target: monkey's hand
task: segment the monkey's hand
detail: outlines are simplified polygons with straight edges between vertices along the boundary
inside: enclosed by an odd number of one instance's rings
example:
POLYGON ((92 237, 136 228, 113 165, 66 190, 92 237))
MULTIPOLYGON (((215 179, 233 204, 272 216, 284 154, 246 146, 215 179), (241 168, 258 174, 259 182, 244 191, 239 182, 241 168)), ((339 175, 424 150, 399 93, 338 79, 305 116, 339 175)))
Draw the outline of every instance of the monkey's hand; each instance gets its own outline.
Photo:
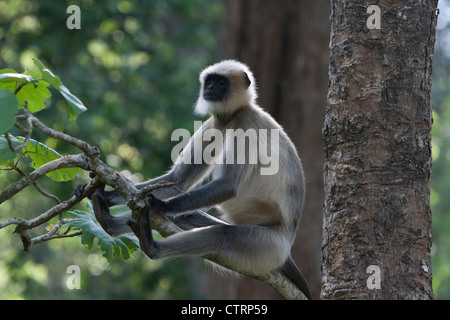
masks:
POLYGON ((146 255, 152 259, 158 258, 158 247, 155 241, 153 240, 151 224, 150 223, 149 211, 150 203, 148 197, 145 201, 145 207, 141 213, 134 219, 128 219, 127 224, 138 238, 142 250, 146 255))
MULTIPOLYGON (((76 187, 76 188, 73 192, 73 194, 77 197, 83 197, 84 191, 87 185, 88 184, 81 184, 76 187)), ((90 199, 90 196, 89 197, 90 199)))
POLYGON ((153 210, 163 215, 168 215, 172 213, 173 213, 167 201, 160 200, 150 193, 147 197, 151 210, 153 210))
MULTIPOLYGON (((87 185, 88 184, 81 184, 77 186, 73 193, 77 197, 83 197, 84 192, 87 185)), ((92 180, 95 176, 95 174, 91 172, 90 171, 89 175, 92 180)), ((91 199, 91 195, 89 195, 88 198, 91 199)))

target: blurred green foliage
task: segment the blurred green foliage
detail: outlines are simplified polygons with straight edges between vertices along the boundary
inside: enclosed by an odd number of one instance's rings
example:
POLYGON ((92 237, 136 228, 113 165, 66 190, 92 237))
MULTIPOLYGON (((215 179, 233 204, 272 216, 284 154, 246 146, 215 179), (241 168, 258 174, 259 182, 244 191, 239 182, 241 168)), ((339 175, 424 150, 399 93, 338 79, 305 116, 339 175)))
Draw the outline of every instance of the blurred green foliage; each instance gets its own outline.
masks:
POLYGON ((440 0, 439 5, 439 14, 433 67, 432 94, 433 117, 432 140, 433 169, 431 183, 432 236, 433 236, 432 258, 433 288, 436 299, 450 299, 450 200, 449 196, 450 192, 450 152, 450 0, 440 0))
MULTIPOLYGON (((66 86, 87 105, 88 111, 80 115, 75 124, 55 110, 66 113, 66 105, 62 98, 53 97, 48 107, 37 114, 40 120, 54 129, 68 133, 100 147, 103 160, 135 181, 142 181, 161 174, 171 166, 170 150, 177 142, 170 142, 171 132, 176 128, 193 129, 192 107, 198 93, 198 75, 202 68, 214 61, 218 53, 217 40, 222 24, 223 5, 221 1, 193 0, 143 1, 104 1, 0 0, 0 68, 10 68, 21 72, 26 69, 34 69, 32 58, 37 57, 61 78, 66 86), (81 30, 69 30, 65 24, 71 13, 66 13, 67 7, 74 4, 81 8, 81 30)), ((98 250, 88 251, 80 243, 80 238, 52 241, 33 247, 30 253, 22 253, 19 236, 11 236, 13 226, 0 231, 0 299, 139 299, 200 298, 196 288, 198 280, 186 260, 175 259, 153 262, 140 254, 129 260, 115 260, 110 266, 98 250), (81 271, 81 290, 69 290, 66 285, 69 265, 78 265, 81 271)), ((54 203, 41 197, 33 188, 28 188, 0 207, 0 222, 14 217, 31 218, 51 207, 54 203)), ((43 187, 63 199, 69 197, 76 184, 82 183, 89 178, 85 175, 71 183, 55 183, 46 178, 40 182, 43 187)), ((34 138, 63 154, 80 153, 77 149, 35 132, 34 138)), ((1 173, 0 190, 4 189, 20 178, 12 174, 1 173)))
MULTIPOLYGON (((437 299, 450 299, 450 196, 450 108, 450 51, 444 51, 445 46, 439 46, 446 41, 441 41, 436 47, 435 51, 433 71, 433 85, 432 90, 433 112, 432 146, 433 162, 433 169, 431 183, 431 189, 432 229, 433 243, 432 254, 433 290, 437 299)), ((450 43, 450 25, 444 30, 438 30, 438 39, 447 38, 447 43, 450 43)), ((450 5, 450 1, 446 2, 450 5)))

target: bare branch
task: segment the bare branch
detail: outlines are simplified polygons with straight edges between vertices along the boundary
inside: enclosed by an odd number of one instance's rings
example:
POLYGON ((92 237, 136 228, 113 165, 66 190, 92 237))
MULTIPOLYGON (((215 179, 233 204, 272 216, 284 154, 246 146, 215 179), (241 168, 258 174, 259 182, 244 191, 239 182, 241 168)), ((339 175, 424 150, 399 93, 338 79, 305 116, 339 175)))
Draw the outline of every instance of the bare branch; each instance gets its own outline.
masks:
POLYGON ((15 218, 13 218, 3 223, 0 223, 0 229, 7 227, 11 225, 21 225, 26 223, 26 220, 15 218))
POLYGON ((25 109, 25 115, 16 116, 16 120, 24 120, 31 121, 32 125, 39 130, 45 134, 51 137, 64 141, 73 145, 77 147, 82 151, 89 157, 97 156, 99 155, 99 151, 97 147, 93 147, 84 141, 61 132, 56 131, 48 127, 41 122, 34 116, 25 109))
POLYGON ((55 170, 64 168, 79 167, 89 171, 89 167, 87 165, 87 157, 83 154, 76 155, 72 155, 63 157, 52 161, 47 163, 36 169, 32 172, 19 181, 9 188, 0 194, 0 204, 9 199, 22 190, 26 187, 32 184, 39 178, 55 170))
POLYGON ((261 281, 265 282, 269 284, 283 297, 288 300, 308 300, 306 296, 282 273, 279 269, 277 269, 265 275, 259 276, 253 276, 249 275, 249 276, 261 281))
POLYGON ((82 233, 81 231, 69 234, 65 232, 63 233, 57 233, 63 225, 73 219, 62 219, 58 221, 58 222, 48 233, 34 238, 31 240, 31 244, 33 245, 46 241, 57 239, 73 237, 83 234, 82 233))
MULTIPOLYGON (((33 243, 31 238, 28 233, 28 230, 45 223, 54 217, 66 211, 81 201, 83 197, 72 196, 72 197, 48 210, 37 217, 29 220, 26 220, 14 218, 0 224, 0 229, 4 228, 11 225, 17 225, 17 226, 14 232, 19 234, 23 243, 23 247, 24 251, 29 251, 33 243)), ((96 188, 97 188, 100 182, 98 181, 97 183, 87 186, 86 189, 89 189, 85 192, 92 192, 96 188)))

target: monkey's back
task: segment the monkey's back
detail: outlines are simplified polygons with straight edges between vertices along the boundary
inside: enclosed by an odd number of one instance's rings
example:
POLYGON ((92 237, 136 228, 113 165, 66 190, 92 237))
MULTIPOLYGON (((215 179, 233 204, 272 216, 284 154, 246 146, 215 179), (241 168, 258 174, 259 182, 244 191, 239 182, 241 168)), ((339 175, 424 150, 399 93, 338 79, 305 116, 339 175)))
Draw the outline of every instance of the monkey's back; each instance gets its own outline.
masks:
MULTIPOLYGON (((225 214, 225 219, 234 224, 244 225, 249 224, 275 227, 290 235, 289 241, 293 241, 303 208, 304 198, 304 181, 301 161, 293 144, 280 125, 268 114, 256 106, 246 108, 239 113, 230 125, 229 129, 239 128, 244 130, 253 129, 258 133, 258 149, 267 147, 268 150, 262 150, 257 158, 257 162, 253 164, 249 163, 244 164, 248 169, 244 177, 241 177, 238 190, 235 197, 221 204, 220 207, 225 214), (267 174, 262 174, 262 169, 268 167, 270 159, 278 161, 278 167, 267 174), (272 144, 278 135, 278 148, 272 144), (260 144, 266 138, 266 146, 260 144)), ((250 148, 256 147, 247 142, 244 150, 236 150, 236 152, 250 152, 250 148)), ((248 155, 245 160, 249 160, 248 155)))

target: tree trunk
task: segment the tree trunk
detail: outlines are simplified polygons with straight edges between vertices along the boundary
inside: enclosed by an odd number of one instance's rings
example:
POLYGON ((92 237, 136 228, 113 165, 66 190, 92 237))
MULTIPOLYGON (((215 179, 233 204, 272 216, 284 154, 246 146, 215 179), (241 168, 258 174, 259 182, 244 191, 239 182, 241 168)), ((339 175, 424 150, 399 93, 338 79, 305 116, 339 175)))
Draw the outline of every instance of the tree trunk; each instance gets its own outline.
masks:
POLYGON ((432 299, 431 274, 431 212, 430 208, 431 136, 432 115, 430 102, 432 58, 434 48, 437 0, 413 1, 362 1, 358 0, 340 1, 332 0, 328 104, 323 131, 325 143, 325 203, 323 236, 322 285, 321 298, 326 299, 432 299), (381 29, 374 28, 377 22, 376 8, 367 10, 374 2, 380 8, 381 29))
MULTIPOLYGON (((303 162, 307 186, 305 207, 296 242, 292 251, 294 259, 309 283, 313 297, 318 298, 320 291, 320 270, 323 191, 323 141, 321 129, 325 112, 328 77, 329 0, 308 1, 290 0, 251 0, 247 1, 227 1, 226 40, 225 58, 239 59, 249 65, 253 71, 257 80, 259 97, 257 102, 278 120, 286 130, 296 145, 303 162)), ((208 297, 219 299, 269 299, 280 298, 279 294, 266 284, 249 278, 224 278, 213 274, 208 277, 207 286, 208 297)))

